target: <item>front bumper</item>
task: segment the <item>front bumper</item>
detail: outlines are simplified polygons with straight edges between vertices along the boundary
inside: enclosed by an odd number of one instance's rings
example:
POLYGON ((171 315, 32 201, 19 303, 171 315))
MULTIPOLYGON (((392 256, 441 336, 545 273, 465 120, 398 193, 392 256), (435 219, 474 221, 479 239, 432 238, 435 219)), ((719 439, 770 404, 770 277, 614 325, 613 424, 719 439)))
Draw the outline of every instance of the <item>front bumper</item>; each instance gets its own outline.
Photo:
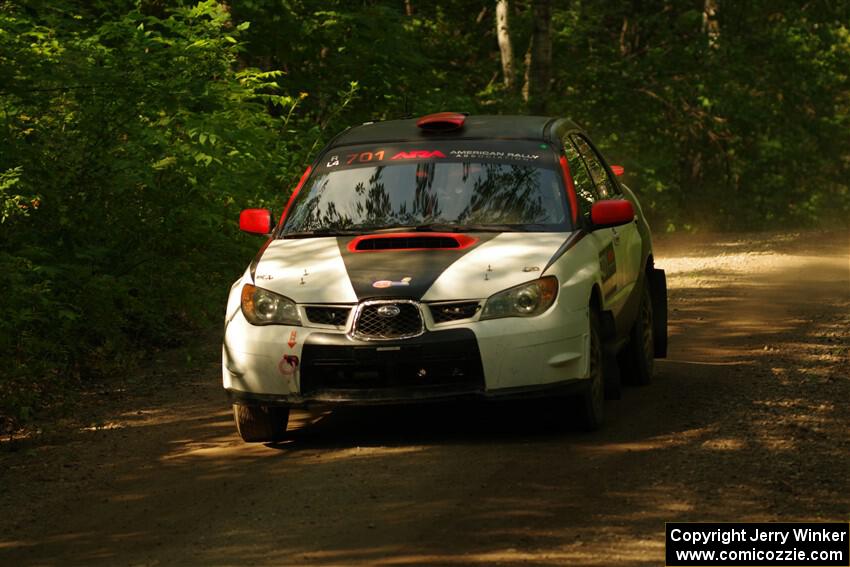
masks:
POLYGON ((247 323, 237 309, 228 323, 223 348, 223 383, 232 400, 241 403, 301 405, 313 402, 333 403, 373 404, 465 398, 542 395, 566 388, 587 376, 587 310, 565 311, 554 309, 542 316, 527 319, 515 318, 465 322, 434 326, 427 320, 426 332, 422 336, 398 340, 365 341, 352 338, 342 330, 278 326, 255 327, 247 323))
POLYGON ((301 348, 300 373, 300 392, 281 395, 258 394, 230 388, 228 392, 233 402, 297 405, 309 402, 340 403, 392 403, 396 402, 452 399, 484 395, 485 383, 480 354, 474 333, 468 329, 452 329, 427 333, 414 338, 395 341, 372 342, 353 339, 346 334, 319 332, 311 333, 301 348))

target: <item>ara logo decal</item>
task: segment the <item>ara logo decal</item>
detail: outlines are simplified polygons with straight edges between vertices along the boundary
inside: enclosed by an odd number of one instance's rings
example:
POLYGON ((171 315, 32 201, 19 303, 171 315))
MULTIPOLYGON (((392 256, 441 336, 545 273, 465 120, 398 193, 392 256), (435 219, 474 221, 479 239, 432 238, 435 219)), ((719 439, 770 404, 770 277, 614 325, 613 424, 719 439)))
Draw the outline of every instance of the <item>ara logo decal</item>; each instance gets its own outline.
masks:
POLYGON ((372 287, 380 289, 393 287, 400 286, 406 286, 410 285, 411 277, 406 277, 398 281, 384 280, 380 280, 373 282, 372 287))
POLYGON ((445 158, 447 157, 439 150, 434 151, 418 150, 407 152, 400 152, 394 155, 390 160, 415 159, 445 158))
POLYGON ((327 163, 326 166, 327 168, 338 166, 340 163, 338 155, 333 155, 327 163))

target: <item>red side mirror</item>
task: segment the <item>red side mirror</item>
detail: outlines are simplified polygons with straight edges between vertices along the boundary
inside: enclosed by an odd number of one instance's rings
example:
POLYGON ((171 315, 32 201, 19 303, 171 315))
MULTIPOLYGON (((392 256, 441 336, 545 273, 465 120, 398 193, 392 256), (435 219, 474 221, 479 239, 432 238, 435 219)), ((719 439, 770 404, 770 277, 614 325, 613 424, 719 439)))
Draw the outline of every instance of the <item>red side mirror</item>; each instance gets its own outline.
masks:
POLYGON ((619 165, 611 165, 610 168, 613 174, 618 177, 623 175, 624 173, 624 167, 619 165))
POLYGON ((240 212, 239 226, 242 231, 253 234, 267 235, 271 232, 273 228, 271 211, 267 209, 246 209, 240 212))
POLYGON ((616 200, 604 200, 598 201, 591 206, 591 220, 593 224, 593 228, 602 228, 618 226, 632 222, 635 216, 634 207, 630 201, 622 199, 616 200))

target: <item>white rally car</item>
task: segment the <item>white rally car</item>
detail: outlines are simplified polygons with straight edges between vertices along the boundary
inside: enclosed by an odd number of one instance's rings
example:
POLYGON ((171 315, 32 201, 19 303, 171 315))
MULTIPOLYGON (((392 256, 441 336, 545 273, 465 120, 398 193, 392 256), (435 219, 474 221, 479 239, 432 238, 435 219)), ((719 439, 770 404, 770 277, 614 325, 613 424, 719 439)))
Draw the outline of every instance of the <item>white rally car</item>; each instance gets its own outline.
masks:
POLYGON ((417 119, 369 123, 346 130, 331 141, 300 180, 276 226, 268 209, 243 210, 239 225, 247 232, 266 235, 267 240, 228 295, 223 348, 223 384, 232 402, 237 429, 245 441, 277 441, 285 434, 290 408, 313 404, 369 404, 439 400, 469 397, 559 396, 576 401, 563 407, 590 430, 602 425, 604 398, 618 396, 620 380, 641 384, 650 381, 654 358, 666 355, 666 285, 663 271, 654 268, 650 231, 634 194, 617 179, 623 168, 608 165, 585 134, 570 120, 543 117, 487 116, 441 113, 417 119))

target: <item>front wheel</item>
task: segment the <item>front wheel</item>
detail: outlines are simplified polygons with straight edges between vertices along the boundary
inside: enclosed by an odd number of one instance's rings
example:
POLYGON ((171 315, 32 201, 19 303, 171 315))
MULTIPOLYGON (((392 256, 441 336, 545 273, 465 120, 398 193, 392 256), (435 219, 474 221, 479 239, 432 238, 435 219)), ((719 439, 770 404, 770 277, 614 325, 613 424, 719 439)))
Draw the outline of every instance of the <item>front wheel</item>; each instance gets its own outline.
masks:
POLYGON ((652 269, 647 273, 652 305, 653 326, 654 354, 655 358, 666 358, 667 354, 667 323, 668 319, 667 306, 667 293, 666 276, 664 270, 658 269, 652 269))
POLYGON ((233 404, 234 420, 239 434, 244 442, 276 442, 283 439, 287 429, 290 408, 273 406, 253 406, 237 404, 233 404))
POLYGON ((654 342, 653 311, 647 282, 643 286, 637 318, 631 330, 628 344, 619 357, 619 363, 624 382, 631 385, 646 385, 651 383, 654 366, 654 355, 655 351, 654 342))
POLYGON ((604 377, 604 359, 602 347, 599 316, 596 310, 591 307, 589 316, 590 320, 590 345, 588 354, 589 360, 589 378, 585 389, 577 398, 577 412, 578 426, 587 431, 597 430, 602 426, 604 419, 605 382, 604 377))

